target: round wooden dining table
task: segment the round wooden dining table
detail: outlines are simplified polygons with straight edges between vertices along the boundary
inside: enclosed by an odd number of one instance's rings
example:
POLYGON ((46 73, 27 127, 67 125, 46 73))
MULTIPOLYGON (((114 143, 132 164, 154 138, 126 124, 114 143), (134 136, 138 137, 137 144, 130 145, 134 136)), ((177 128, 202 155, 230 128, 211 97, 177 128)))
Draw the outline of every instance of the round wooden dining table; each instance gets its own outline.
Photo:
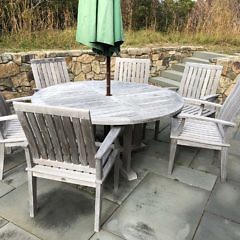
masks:
POLYGON ((166 89, 146 84, 133 83, 116 81, 111 81, 111 88, 112 96, 106 96, 106 85, 105 81, 91 81, 72 82, 56 85, 42 89, 35 93, 32 98, 32 103, 42 105, 62 106, 67 107, 90 110, 92 124, 113 126, 120 125, 125 126, 123 140, 123 157, 124 173, 129 180, 136 179, 137 175, 131 168, 132 136, 133 130, 133 126, 149 122, 160 120, 162 117, 175 115, 179 113, 183 107, 183 99, 176 92, 166 89))

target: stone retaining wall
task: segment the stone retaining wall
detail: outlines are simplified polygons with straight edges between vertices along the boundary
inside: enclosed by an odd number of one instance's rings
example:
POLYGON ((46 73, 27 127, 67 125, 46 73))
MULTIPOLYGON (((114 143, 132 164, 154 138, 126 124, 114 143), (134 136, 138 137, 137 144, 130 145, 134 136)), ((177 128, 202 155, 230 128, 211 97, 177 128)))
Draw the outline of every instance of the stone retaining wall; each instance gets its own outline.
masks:
MULTIPOLYGON (((105 57, 94 54, 91 50, 71 50, 69 51, 41 51, 17 53, 5 53, 0 55, 0 90, 7 99, 21 96, 32 95, 35 85, 30 65, 30 60, 34 58, 61 57, 65 57, 66 60, 71 81, 93 80, 101 80, 105 79, 106 70, 105 57)), ((166 69, 173 64, 180 62, 183 58, 188 57, 193 55, 194 51, 205 50, 201 47, 183 46, 185 47, 169 47, 147 48, 130 48, 122 49, 120 55, 121 57, 142 58, 151 58, 151 76, 158 76, 162 70, 166 69)), ((215 62, 224 66, 223 77, 219 88, 219 92, 223 98, 228 95, 233 85, 235 76, 240 72, 240 56, 237 56, 230 59, 219 59, 215 62)), ((113 79, 115 61, 115 57, 112 57, 111 68, 111 74, 113 79)))
MULTIPOLYGON (((11 98, 21 96, 31 95, 35 85, 30 65, 30 60, 34 58, 61 57, 65 57, 68 67, 70 77, 72 81, 90 80, 94 79, 97 80, 101 80, 105 79, 106 70, 105 57, 94 54, 91 50, 72 50, 70 51, 46 51, 15 53, 5 53, 0 55, 0 90, 6 98, 11 98)), ((203 50, 203 47, 197 47, 185 46, 183 47, 169 47, 147 48, 130 48, 122 49, 121 54, 120 52, 121 57, 142 58, 150 58, 152 63, 151 66, 151 76, 158 76, 162 70, 166 69, 172 64, 178 62, 185 57, 192 56, 193 52, 196 51, 203 50)), ((112 57, 112 62, 111 66, 112 76, 113 77, 115 61, 115 57, 112 57)))
POLYGON ((239 73, 240 75, 240 56, 238 55, 235 56, 232 56, 228 58, 220 58, 216 60, 216 64, 224 66, 223 67, 222 76, 220 82, 218 90, 219 95, 220 93, 220 99, 222 103, 225 99, 230 93, 232 89, 236 82, 236 78, 239 73))

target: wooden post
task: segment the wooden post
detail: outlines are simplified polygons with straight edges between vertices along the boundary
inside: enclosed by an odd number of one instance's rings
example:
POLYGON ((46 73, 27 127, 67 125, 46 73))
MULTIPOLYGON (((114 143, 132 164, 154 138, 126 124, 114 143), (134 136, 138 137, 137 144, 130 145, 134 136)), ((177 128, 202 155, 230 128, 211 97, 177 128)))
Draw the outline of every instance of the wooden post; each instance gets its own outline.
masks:
POLYGON ((111 63, 111 57, 109 56, 107 56, 106 62, 107 66, 106 81, 107 81, 106 84, 106 88, 107 86, 106 91, 106 96, 111 96, 111 82, 110 77, 111 71, 110 73, 111 63))

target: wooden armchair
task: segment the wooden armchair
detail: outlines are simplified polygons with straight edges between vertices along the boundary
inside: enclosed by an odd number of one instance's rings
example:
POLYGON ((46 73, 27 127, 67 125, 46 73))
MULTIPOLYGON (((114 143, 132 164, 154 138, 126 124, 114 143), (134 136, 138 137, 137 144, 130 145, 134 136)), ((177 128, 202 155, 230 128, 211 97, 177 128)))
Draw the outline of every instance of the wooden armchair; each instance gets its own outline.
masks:
POLYGON ((49 107, 15 102, 14 107, 29 143, 29 152, 27 146, 26 152, 30 205, 30 216, 34 217, 37 206, 37 196, 36 181, 37 177, 92 187, 96 188, 95 211, 95 222, 94 229, 97 233, 100 228, 100 222, 102 198, 102 185, 112 166, 115 164, 114 189, 117 191, 119 174, 119 148, 118 137, 122 129, 121 127, 113 127, 103 142, 98 149, 94 140, 92 125, 89 111, 58 107, 49 107))
POLYGON ((237 114, 240 110, 240 74, 237 78, 237 82, 234 88, 229 96, 228 96, 223 105, 195 99, 188 99, 189 103, 202 108, 206 106, 214 107, 217 111, 216 119, 203 116, 194 115, 182 113, 176 118, 172 118, 171 139, 170 153, 169 160, 169 164, 168 173, 171 174, 173 169, 175 154, 177 145, 181 145, 204 148, 212 149, 216 150, 221 151, 221 180, 225 182, 227 173, 226 174, 227 158, 228 148, 230 145, 229 141, 230 135, 230 127, 234 127, 235 125, 232 121, 237 114))
POLYGON ((144 83, 148 83, 149 76, 150 70, 150 60, 148 59, 125 58, 116 58, 115 67, 114 80, 118 81, 129 82, 144 83))
MULTIPOLYGON (((4 179, 3 178, 4 163, 5 151, 5 150, 12 147, 25 147, 27 144, 27 140, 21 126, 19 122, 16 114, 12 114, 9 104, 12 100, 10 100, 6 101, 2 95, 0 95, 0 180, 4 179)), ((27 100, 24 98, 20 98, 18 99, 13 99, 18 101, 27 100)))
MULTIPOLYGON (((180 95, 186 99, 188 98, 195 99, 199 99, 214 102, 217 100, 218 95, 216 94, 220 79, 223 67, 219 65, 202 64, 198 63, 187 62, 185 67, 178 92, 180 95)), ((209 116, 213 115, 215 112, 212 106, 207 108, 202 109, 200 105, 192 104, 186 101, 185 105, 182 111, 182 113, 198 115, 209 116)), ((155 129, 155 139, 157 139, 159 130, 159 122, 157 122, 155 129)))
MULTIPOLYGON (((216 94, 220 79, 223 67, 219 65, 203 64, 187 62, 186 64, 178 93, 184 98, 199 99, 214 102, 216 102, 218 95, 216 94)), ((199 115, 208 116, 212 115, 215 112, 210 108, 206 108, 203 110, 198 106, 190 104, 186 102, 185 106, 182 111, 182 112, 190 114, 195 114, 199 115)))
POLYGON ((68 82, 70 82, 70 80, 65 59, 61 57, 57 57, 55 58, 35 59, 31 59, 31 66, 36 86, 37 89, 39 89, 51 86, 57 84, 68 82))

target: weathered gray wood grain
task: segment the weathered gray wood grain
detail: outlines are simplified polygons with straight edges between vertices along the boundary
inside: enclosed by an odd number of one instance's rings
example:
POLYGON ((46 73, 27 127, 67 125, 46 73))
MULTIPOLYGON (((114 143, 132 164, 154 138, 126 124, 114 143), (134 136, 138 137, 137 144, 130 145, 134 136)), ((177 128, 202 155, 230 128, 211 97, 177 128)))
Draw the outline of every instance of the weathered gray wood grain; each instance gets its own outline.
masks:
POLYGON ((164 116, 169 116, 177 114, 183 106, 183 100, 176 92, 145 84, 131 83, 115 81, 112 81, 112 97, 105 97, 105 81, 84 81, 86 82, 67 83, 54 86, 44 89, 42 89, 33 95, 32 102, 41 105, 62 106, 71 107, 77 109, 89 109, 91 113, 91 119, 93 124, 102 125, 128 125, 154 121, 159 119, 164 116))

